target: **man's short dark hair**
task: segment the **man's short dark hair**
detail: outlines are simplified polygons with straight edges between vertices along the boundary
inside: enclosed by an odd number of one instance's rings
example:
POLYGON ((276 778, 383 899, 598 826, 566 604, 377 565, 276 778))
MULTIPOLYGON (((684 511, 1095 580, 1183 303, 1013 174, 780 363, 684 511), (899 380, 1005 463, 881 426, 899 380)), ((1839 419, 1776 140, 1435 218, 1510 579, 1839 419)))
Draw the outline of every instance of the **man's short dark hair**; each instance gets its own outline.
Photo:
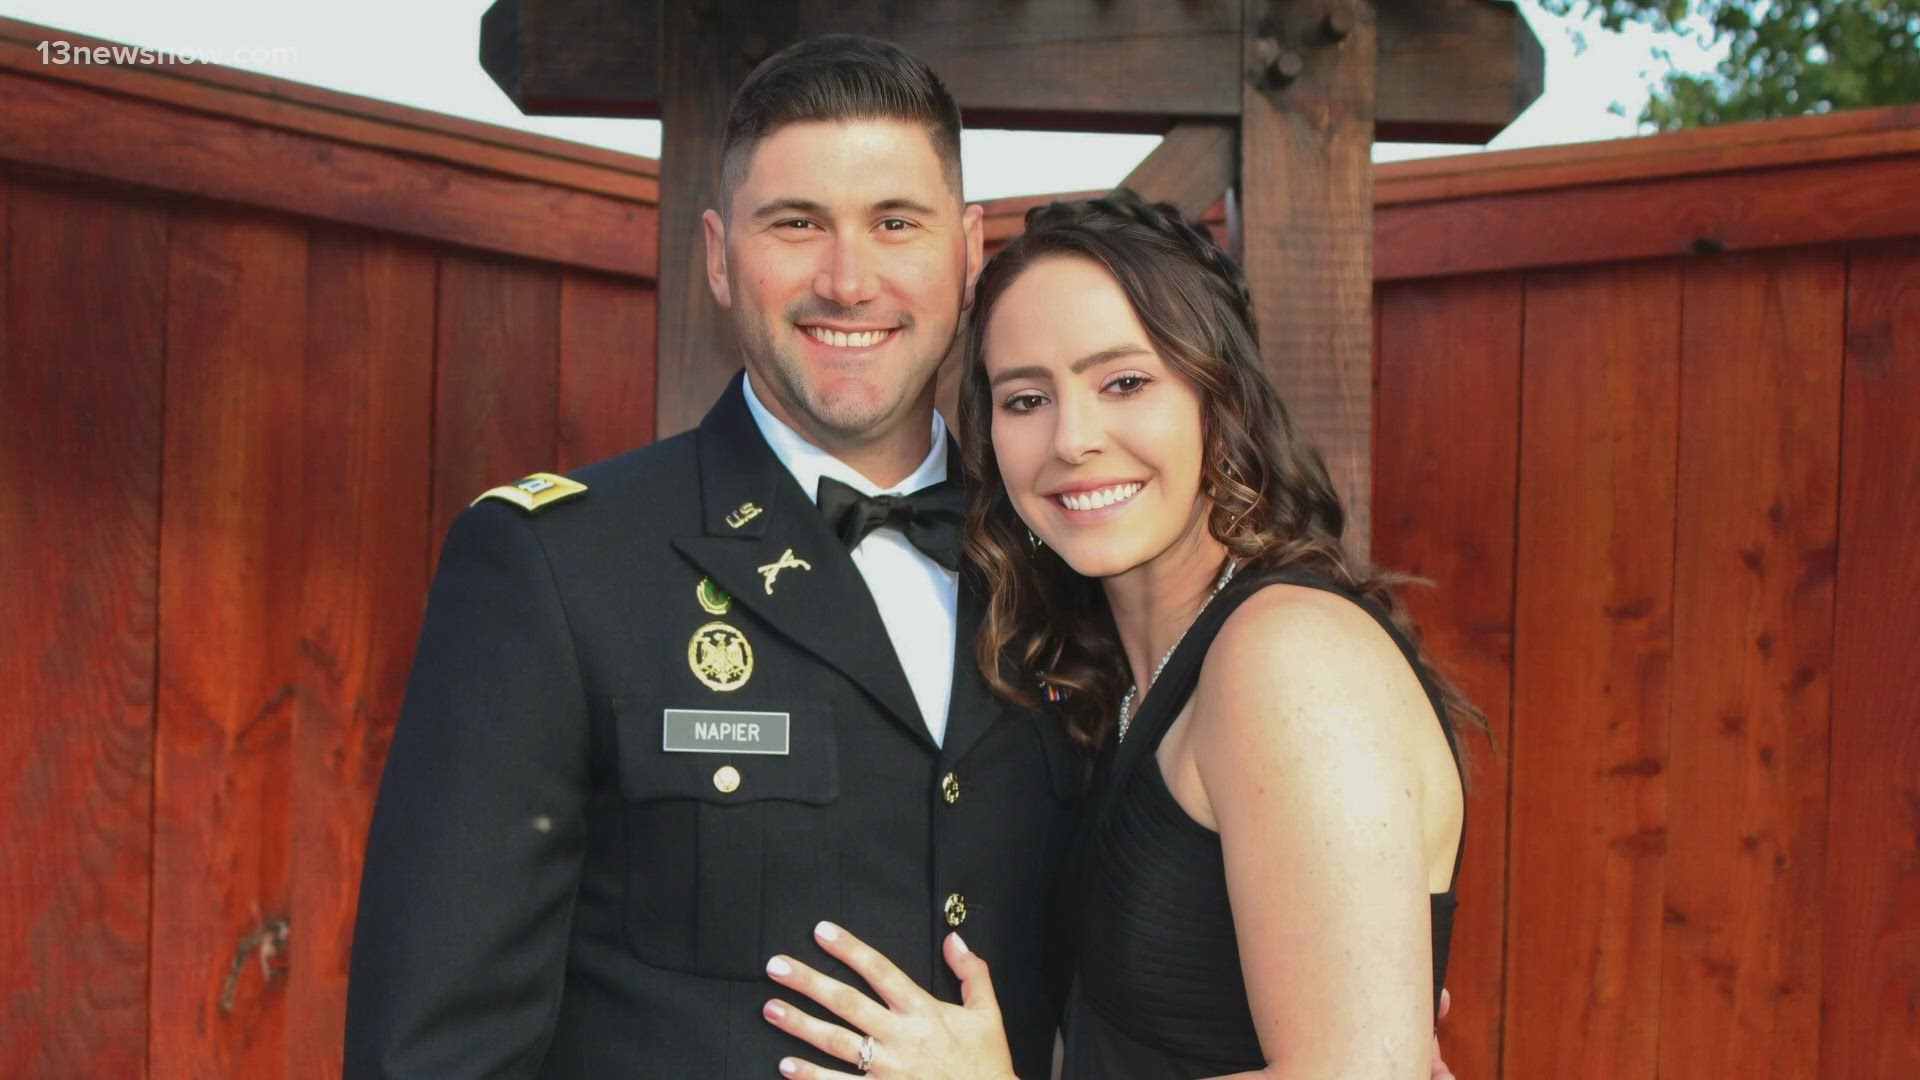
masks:
POLYGON ((765 59, 745 80, 730 103, 721 149, 720 194, 722 213, 729 211, 733 194, 745 180, 757 143, 777 130, 794 123, 880 119, 923 124, 955 196, 961 195, 960 111, 941 79, 927 64, 896 44, 859 35, 833 34, 798 42, 765 59))

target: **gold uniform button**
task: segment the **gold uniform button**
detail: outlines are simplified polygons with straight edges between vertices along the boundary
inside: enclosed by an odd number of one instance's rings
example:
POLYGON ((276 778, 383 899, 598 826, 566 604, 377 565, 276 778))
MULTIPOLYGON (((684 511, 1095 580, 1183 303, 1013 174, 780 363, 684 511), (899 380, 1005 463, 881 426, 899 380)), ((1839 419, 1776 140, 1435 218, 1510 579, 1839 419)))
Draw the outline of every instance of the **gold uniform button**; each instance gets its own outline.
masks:
POLYGON ((951 805, 957 803, 961 792, 959 781, 954 773, 950 772, 943 776, 940 783, 941 796, 946 804, 951 805))
POLYGON ((741 782, 741 775, 738 769, 731 765, 725 765, 716 770, 713 776, 713 784, 719 792, 729 794, 737 790, 741 782))
POLYGON ((968 914, 966 901, 964 897, 956 892, 946 898, 944 905, 944 914, 946 923, 950 927, 957 928, 965 922, 968 914))

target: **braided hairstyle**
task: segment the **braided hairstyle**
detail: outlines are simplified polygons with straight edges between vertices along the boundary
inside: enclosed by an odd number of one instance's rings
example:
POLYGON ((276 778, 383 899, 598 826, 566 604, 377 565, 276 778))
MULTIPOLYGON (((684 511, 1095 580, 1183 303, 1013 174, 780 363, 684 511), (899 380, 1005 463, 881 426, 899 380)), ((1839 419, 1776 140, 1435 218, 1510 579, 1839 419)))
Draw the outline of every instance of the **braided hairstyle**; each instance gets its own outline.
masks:
MULTIPOLYGON (((1120 285, 1159 357, 1195 390, 1201 402, 1203 440, 1201 494, 1208 502, 1207 527, 1245 572, 1297 568, 1317 572, 1377 604, 1417 643, 1417 635, 1389 587, 1414 579, 1369 568, 1351 560, 1340 543, 1346 517, 1320 454, 1298 429, 1265 372, 1249 285, 1240 269, 1203 226, 1188 222, 1171 204, 1151 204, 1123 187, 1104 197, 1036 206, 1025 215, 1025 232, 988 260, 978 279, 958 409, 965 467, 975 491, 963 538, 971 565, 990 601, 975 648, 981 671, 999 696, 1031 706, 1040 688, 1088 761, 1107 739, 1130 675, 1101 582, 1078 574, 1048 548, 1032 545, 999 475, 990 432, 994 409, 984 356, 987 325, 1002 294, 1028 268, 1045 258, 1083 258, 1103 267, 1120 285)), ((1484 716, 1421 658, 1455 723, 1485 731, 1484 716)))

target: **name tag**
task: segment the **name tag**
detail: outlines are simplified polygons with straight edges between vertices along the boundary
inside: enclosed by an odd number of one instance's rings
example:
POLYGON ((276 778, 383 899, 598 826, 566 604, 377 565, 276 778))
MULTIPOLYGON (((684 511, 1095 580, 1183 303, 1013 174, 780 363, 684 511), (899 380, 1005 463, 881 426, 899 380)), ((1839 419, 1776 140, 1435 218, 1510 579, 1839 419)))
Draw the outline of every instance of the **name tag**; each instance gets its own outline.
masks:
POLYGON ((789 713, 683 709, 663 710, 663 733, 662 750, 670 752, 691 752, 784 755, 789 753, 789 713))

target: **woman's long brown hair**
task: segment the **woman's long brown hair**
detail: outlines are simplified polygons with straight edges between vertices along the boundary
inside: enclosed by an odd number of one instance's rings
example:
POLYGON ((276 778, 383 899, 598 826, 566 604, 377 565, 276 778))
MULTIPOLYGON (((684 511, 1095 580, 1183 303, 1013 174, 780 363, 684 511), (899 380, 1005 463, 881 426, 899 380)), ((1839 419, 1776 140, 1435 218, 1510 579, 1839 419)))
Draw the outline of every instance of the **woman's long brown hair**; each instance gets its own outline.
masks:
POLYGON ((1453 724, 1486 731, 1484 716, 1426 662, 1413 627, 1389 586, 1413 579, 1357 564, 1341 546, 1345 515, 1321 456, 1296 427, 1265 372, 1246 277, 1203 227, 1190 224, 1170 204, 1149 204, 1124 187, 1103 198, 1049 204, 1028 211, 1025 232, 990 259, 977 281, 973 323, 967 339, 958 414, 965 467, 975 492, 965 528, 965 550, 990 599, 976 646, 978 664, 995 693, 1030 707, 1043 690, 1081 752, 1091 757, 1109 737, 1129 674, 1101 582, 1076 573, 1048 548, 1033 544, 1001 481, 990 432, 994 405, 984 363, 985 334, 997 301, 1026 268, 1047 257, 1083 257, 1105 268, 1117 280, 1160 357, 1197 391, 1201 404, 1204 446, 1200 491, 1210 504, 1206 526, 1247 574, 1295 567, 1320 574, 1377 605, 1416 643, 1416 663, 1436 682, 1453 724))

